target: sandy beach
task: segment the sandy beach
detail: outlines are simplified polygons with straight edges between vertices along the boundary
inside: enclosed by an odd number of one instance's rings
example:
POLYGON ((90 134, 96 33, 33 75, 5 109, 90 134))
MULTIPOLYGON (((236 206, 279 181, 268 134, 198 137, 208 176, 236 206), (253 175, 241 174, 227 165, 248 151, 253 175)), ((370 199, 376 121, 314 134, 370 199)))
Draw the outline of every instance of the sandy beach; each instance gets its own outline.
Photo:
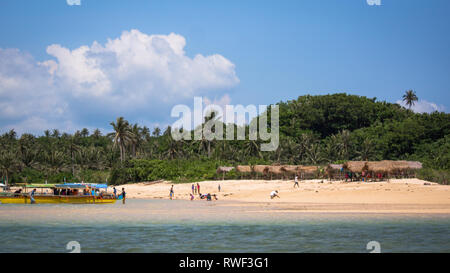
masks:
MULTIPOLYGON (((209 193, 218 195, 218 205, 229 206, 239 206, 244 202, 246 206, 264 207, 268 206, 286 212, 292 212, 305 211, 309 212, 364 213, 417 213, 450 214, 450 187, 417 179, 393 179, 388 182, 355 182, 316 180, 299 181, 300 188, 293 188, 294 180, 241 180, 207 181, 200 182, 200 192, 204 194, 209 193), (270 199, 269 193, 277 189, 281 198, 270 199), (219 183, 221 187, 220 193, 218 189, 219 183)), ((189 200, 192 184, 173 184, 166 181, 156 183, 148 182, 115 186, 119 193, 121 188, 125 187, 127 194, 127 198, 148 199, 169 199, 169 192, 171 185, 174 185, 175 199, 189 200)), ((207 202, 196 197, 193 202, 207 202)))

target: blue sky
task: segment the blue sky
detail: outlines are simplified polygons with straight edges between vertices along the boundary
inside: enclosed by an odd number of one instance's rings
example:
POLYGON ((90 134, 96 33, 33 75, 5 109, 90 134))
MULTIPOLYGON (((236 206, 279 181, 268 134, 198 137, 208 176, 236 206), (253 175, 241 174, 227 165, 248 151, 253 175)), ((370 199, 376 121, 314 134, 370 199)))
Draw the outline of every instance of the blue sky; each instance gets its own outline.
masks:
POLYGON ((382 6, 369 6, 365 0, 225 1, 161 1, 81 0, 81 5, 68 5, 66 0, 31 1, 27 0, 0 0, 0 132, 13 128, 20 132, 41 133, 45 128, 72 131, 83 127, 109 130, 109 122, 121 115, 133 122, 140 122, 150 127, 171 124, 170 111, 173 105, 180 103, 192 104, 194 96, 203 96, 220 104, 269 104, 292 99, 305 94, 322 94, 345 92, 397 103, 406 89, 415 89, 420 100, 416 111, 430 111, 434 109, 447 112, 450 108, 450 36, 448 32, 450 25, 450 2, 445 0, 381 0, 382 6), (108 45, 108 39, 116 42, 108 45))

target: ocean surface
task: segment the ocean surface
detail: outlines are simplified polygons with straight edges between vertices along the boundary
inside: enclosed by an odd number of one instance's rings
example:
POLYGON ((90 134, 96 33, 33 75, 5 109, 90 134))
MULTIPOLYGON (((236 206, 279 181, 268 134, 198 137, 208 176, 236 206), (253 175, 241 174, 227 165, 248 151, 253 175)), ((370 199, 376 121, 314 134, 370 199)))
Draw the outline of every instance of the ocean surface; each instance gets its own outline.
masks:
POLYGON ((267 206, 220 202, 169 200, 135 200, 129 199, 126 205, 119 203, 111 205, 78 205, 58 204, 24 205, 0 204, 0 252, 71 252, 73 245, 82 252, 269 252, 370 252, 372 248, 367 249, 368 242, 374 241, 378 244, 381 252, 450 252, 450 215, 365 214, 325 213, 315 213, 280 211, 267 206))

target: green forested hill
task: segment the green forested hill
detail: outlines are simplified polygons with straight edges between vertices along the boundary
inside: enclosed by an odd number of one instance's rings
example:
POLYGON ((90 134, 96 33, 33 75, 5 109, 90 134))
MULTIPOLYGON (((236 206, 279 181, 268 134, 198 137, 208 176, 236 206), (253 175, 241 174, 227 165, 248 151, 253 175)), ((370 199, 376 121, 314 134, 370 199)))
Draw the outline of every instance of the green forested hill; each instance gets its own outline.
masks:
MULTIPOLYGON (((65 177, 67 181, 87 181, 98 182, 107 180, 112 183, 146 180, 166 179, 182 181, 189 181, 215 178, 215 167, 222 165, 265 163, 324 165, 328 163, 355 160, 407 159, 420 161, 425 165, 420 174, 422 178, 448 184, 450 169, 450 114, 445 113, 419 114, 406 109, 397 104, 376 101, 376 99, 344 94, 332 94, 320 96, 302 96, 295 100, 278 103, 280 107, 280 144, 277 150, 272 152, 261 152, 259 148, 262 141, 208 141, 204 139, 200 141, 174 141, 170 134, 170 128, 163 129, 156 128, 151 132, 147 127, 129 123, 121 117, 111 124, 112 134, 102 135, 98 129, 91 133, 85 128, 73 134, 61 133, 57 130, 47 131, 41 136, 24 134, 19 137, 13 130, 0 136, 0 167, 4 181, 7 177, 9 182, 61 182, 65 177)), ((230 177, 236 174, 230 173, 230 177)))

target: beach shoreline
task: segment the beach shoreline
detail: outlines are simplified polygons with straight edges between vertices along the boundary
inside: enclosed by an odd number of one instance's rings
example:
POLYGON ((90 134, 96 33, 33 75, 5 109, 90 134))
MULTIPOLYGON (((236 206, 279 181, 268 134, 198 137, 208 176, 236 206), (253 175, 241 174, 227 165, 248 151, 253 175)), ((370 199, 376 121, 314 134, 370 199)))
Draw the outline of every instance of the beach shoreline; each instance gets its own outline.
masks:
MULTIPOLYGON (((255 207, 255 213, 266 211, 257 208, 269 207, 275 211, 288 212, 335 213, 377 213, 400 214, 405 213, 410 214, 450 214, 450 186, 438 184, 414 178, 412 179, 393 179, 381 182, 357 182, 331 181, 319 179, 300 181, 298 188, 294 188, 294 180, 222 180, 198 182, 202 194, 212 193, 217 195, 218 200, 214 202, 221 206, 236 206, 255 207), (278 190, 280 198, 271 199, 269 195, 272 190, 278 190), (220 183, 221 191, 217 190, 220 183)), ((115 186, 119 193, 125 187, 128 199, 169 199, 170 186, 174 185, 174 200, 189 200, 192 192, 192 184, 197 187, 197 183, 174 184, 169 181, 161 181, 157 183, 147 182, 115 186)), ((194 194, 195 198, 192 202, 207 202, 200 199, 198 194, 194 194)), ((108 191, 112 190, 111 186, 108 191)))

